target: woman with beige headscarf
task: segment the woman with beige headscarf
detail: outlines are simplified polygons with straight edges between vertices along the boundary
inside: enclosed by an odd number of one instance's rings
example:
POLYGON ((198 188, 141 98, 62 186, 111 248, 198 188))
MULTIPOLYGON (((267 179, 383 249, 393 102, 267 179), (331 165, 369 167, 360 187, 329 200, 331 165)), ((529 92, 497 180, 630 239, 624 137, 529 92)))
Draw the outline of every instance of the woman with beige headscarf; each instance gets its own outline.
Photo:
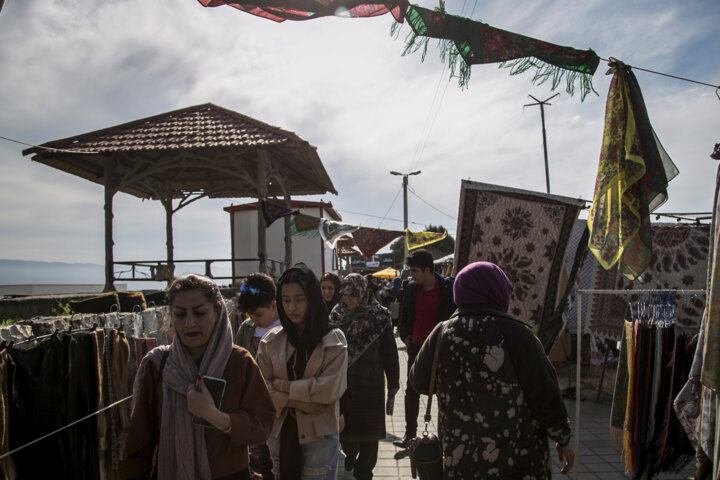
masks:
POLYGON ((132 415, 120 471, 121 478, 193 479, 249 480, 247 444, 264 444, 270 432, 275 411, 260 370, 248 351, 233 345, 232 334, 225 303, 216 284, 206 277, 191 274, 176 279, 168 289, 167 297, 176 337, 171 345, 158 347, 149 352, 140 365, 135 379, 132 415), (218 409, 202 377, 223 378, 227 384, 218 409), (205 420, 207 426, 197 425, 196 417, 205 420))

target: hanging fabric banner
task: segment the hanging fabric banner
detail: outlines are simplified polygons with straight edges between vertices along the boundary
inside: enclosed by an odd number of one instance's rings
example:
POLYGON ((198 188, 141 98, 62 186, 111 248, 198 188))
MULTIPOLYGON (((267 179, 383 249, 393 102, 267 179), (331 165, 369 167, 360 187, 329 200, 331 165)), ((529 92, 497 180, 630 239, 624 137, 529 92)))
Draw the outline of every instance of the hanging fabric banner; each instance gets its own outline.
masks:
POLYGON ((366 258, 371 258, 376 252, 396 238, 401 237, 404 233, 403 231, 399 231, 376 229, 364 227, 359 227, 359 229, 353 232, 352 235, 356 245, 366 258))
POLYGON ((266 227, 270 227, 270 225, 278 219, 290 215, 296 215, 300 213, 299 210, 292 210, 280 205, 270 202, 264 200, 260 200, 261 208, 266 227))
POLYGON ((298 214, 293 217, 290 227, 290 235, 295 236, 299 235, 313 238, 319 236, 319 230, 320 218, 304 214, 298 214))
POLYGON ((510 74, 514 75, 522 73, 530 69, 535 69, 533 83, 539 85, 548 80, 552 80, 552 90, 556 89, 564 77, 566 77, 566 90, 571 96, 574 92, 575 84, 579 81, 582 100, 589 92, 594 91, 592 84, 592 77, 599 63, 599 56, 592 50, 579 50, 571 47, 561 46, 499 29, 483 23, 459 16, 449 15, 441 10, 430 10, 410 4, 405 17, 413 32, 408 39, 404 55, 422 48, 424 61, 429 37, 447 41, 441 43, 441 59, 446 59, 454 75, 459 55, 465 63, 460 69, 459 76, 461 86, 467 86, 470 74, 470 65, 503 62, 500 66, 511 69, 510 74), (426 37, 418 41, 417 37, 426 37))
POLYGON ((618 61, 612 61, 610 73, 614 73, 610 87, 606 107, 605 126, 593 202, 588 215, 588 227, 590 231, 589 248, 603 268, 608 269, 619 262, 619 272, 633 281, 647 268, 652 258, 652 246, 649 214, 667 200, 667 183, 678 174, 678 170, 661 145, 650 123, 638 83, 630 68, 618 61))
POLYGON ((214 7, 227 5, 248 13, 277 22, 282 22, 286 20, 306 20, 328 16, 334 16, 351 18, 362 17, 371 17, 385 14, 390 12, 397 21, 402 21, 408 4, 406 0, 375 1, 353 0, 252 0, 248 3, 230 0, 198 0, 204 7, 214 7))
POLYGON ((704 341, 703 360, 700 380, 704 386, 717 392, 720 387, 720 352, 717 346, 720 341, 720 264, 718 257, 720 253, 720 206, 720 166, 716 178, 715 195, 713 205, 713 216, 712 220, 710 254, 707 278, 706 309, 704 323, 705 337, 704 341))
POLYGON ((412 232, 406 229, 405 234, 407 249, 410 250, 417 249, 442 240, 447 237, 447 232, 442 233, 425 231, 421 232, 412 232))
POLYGON ((358 226, 347 224, 323 218, 324 219, 320 219, 319 227, 319 232, 321 237, 330 249, 334 248, 338 239, 344 236, 351 236, 352 233, 361 227, 358 226))

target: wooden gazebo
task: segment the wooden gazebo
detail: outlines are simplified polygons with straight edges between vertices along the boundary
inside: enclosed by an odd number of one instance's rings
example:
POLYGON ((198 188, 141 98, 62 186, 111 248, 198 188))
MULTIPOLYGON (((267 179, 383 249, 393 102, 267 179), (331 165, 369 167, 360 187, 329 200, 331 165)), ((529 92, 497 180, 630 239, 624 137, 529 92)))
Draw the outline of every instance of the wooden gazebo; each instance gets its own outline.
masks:
MULTIPOLYGON (((123 192, 144 199, 160 200, 166 210, 167 266, 171 276, 174 269, 172 230, 172 215, 181 208, 200 198, 283 197, 288 206, 292 195, 337 193, 314 147, 297 135, 230 110, 208 103, 150 117, 88 133, 50 142, 24 150, 23 155, 33 155, 33 160, 102 185, 105 189, 105 291, 114 290, 113 226, 113 198, 116 192, 123 192)), ((265 272, 265 228, 258 228, 258 237, 260 270, 265 272)), ((286 229, 286 264, 291 263, 291 241, 286 229)))

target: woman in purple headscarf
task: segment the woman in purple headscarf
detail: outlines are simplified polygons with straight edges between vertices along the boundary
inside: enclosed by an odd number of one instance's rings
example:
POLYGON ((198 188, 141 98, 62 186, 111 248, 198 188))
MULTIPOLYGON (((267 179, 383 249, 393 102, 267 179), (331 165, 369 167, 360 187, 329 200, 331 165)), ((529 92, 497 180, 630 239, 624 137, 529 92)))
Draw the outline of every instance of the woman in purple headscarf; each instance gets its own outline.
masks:
POLYGON ((510 280, 500 267, 487 261, 469 264, 459 272, 454 281, 453 294, 458 310, 449 320, 438 325, 423 344, 410 372, 410 382, 419 393, 427 394, 436 343, 440 341, 436 381, 439 413, 439 435, 442 441, 444 456, 444 478, 449 479, 550 479, 552 471, 547 437, 555 441, 560 461, 567 462, 560 472, 567 473, 574 462, 574 453, 569 445, 571 433, 566 410, 558 386, 556 374, 539 341, 528 326, 507 314, 512 288, 510 280))

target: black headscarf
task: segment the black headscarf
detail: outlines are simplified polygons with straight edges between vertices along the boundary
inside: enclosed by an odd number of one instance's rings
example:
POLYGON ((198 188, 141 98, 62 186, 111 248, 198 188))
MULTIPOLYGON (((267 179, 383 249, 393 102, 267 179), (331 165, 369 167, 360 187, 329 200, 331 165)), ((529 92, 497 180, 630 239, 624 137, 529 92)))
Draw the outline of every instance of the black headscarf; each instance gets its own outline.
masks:
POLYGON ((335 305, 340 301, 341 295, 340 291, 341 285, 341 281, 338 275, 334 273, 330 272, 326 272, 321 278, 320 283, 324 281, 331 281, 334 286, 334 294, 333 298, 329 301, 325 301, 328 312, 331 312, 335 305))
POLYGON ((296 358, 294 372, 294 378, 301 378, 308 359, 312 352, 330 330, 328 319, 328 312, 321 293, 320 284, 312 270, 303 263, 298 263, 283 273, 278 281, 277 296, 276 295, 278 312, 282 326, 288 337, 288 341, 296 348, 296 358), (297 332, 296 326, 290 320, 284 310, 282 299, 282 286, 291 283, 298 283, 304 291, 308 304, 308 309, 304 329, 301 335, 297 332))

